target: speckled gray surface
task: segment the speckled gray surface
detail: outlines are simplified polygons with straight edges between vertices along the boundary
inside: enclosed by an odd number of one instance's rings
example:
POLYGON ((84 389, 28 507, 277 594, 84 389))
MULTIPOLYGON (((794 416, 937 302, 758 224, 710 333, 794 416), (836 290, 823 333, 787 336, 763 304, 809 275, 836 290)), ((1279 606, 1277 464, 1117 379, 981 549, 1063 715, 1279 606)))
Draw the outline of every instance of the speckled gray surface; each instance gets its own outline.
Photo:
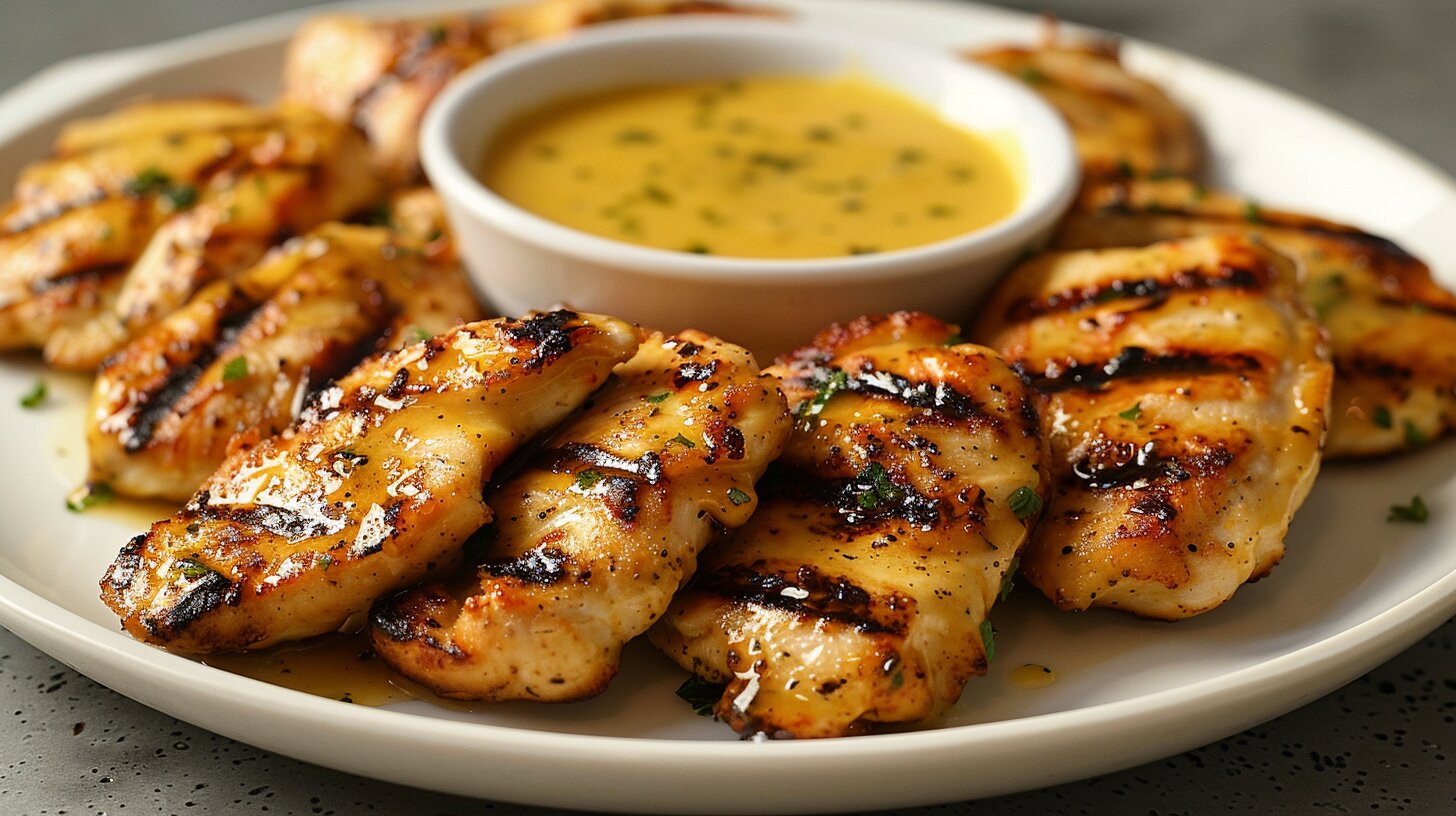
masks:
MULTIPOLYGON (((1454 620, 1388 663, 1342 689, 1274 721, 1204 748, 1108 776, 1024 794, 899 813, 1081 814, 1368 813, 1456 814, 1456 625, 1454 620)), ((4 630, 0 634, 0 816, 58 814, 359 814, 449 816, 483 813, 544 814, 550 811, 450 797, 368 780, 301 763, 209 734, 125 699, 72 672, 4 630)), ((1456 174, 1456 92, 1456 53, 1447 40, 1456 27, 1456 3, 1449 0, 1226 0, 1219 2, 1136 0, 1020 0, 1003 4, 1043 10, 1187 51, 1271 81, 1362 120, 1456 174)), ((308 3, 297 0, 3 0, 0 4, 0 89, 53 62, 88 51, 143 43, 308 3)))

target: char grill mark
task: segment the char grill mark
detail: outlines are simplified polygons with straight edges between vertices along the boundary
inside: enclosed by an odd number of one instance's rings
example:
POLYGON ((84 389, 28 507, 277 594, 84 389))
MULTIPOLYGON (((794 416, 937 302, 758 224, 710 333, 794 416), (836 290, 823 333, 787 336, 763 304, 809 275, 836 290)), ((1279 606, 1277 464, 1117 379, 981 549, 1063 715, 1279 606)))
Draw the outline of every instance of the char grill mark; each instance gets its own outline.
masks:
POLYGON ((128 269, 128 265, 104 264, 78 269, 71 269, 52 277, 38 278, 30 283, 29 290, 35 296, 63 287, 81 285, 124 274, 128 269))
POLYGON ((692 588, 714 594, 737 603, 782 610, 801 617, 837 623, 866 634, 905 635, 913 612, 913 600, 900 594, 878 599, 846 577, 826 575, 809 565, 800 566, 792 576, 783 570, 763 572, 764 563, 758 562, 753 565, 729 565, 706 574, 700 573, 693 581, 692 588))
POLYGON ((502 330, 511 340, 532 344, 531 357, 523 364, 526 369, 538 369, 552 362, 573 348, 573 333, 582 326, 568 328, 569 324, 578 320, 579 314, 568 310, 557 310, 535 315, 524 320, 513 320, 506 323, 502 330))
POLYGON ((617 471, 634 476, 649 485, 657 485, 663 477, 662 465, 657 452, 649 451, 635 460, 625 458, 597 446, 583 443, 568 443, 552 453, 550 468, 554 473, 575 472, 587 468, 599 468, 617 471))
POLYGON ((758 486, 759 494, 765 499, 786 500, 810 503, 833 509, 841 524, 850 530, 892 519, 900 519, 914 526, 929 530, 941 522, 945 507, 940 499, 927 496, 908 486, 893 482, 882 468, 877 474, 872 467, 849 479, 824 479, 790 469, 780 464, 772 468, 758 486))
POLYGON ((1110 360, 1086 362, 1054 369, 1050 365, 1045 373, 1037 374, 1027 371, 1023 363, 1013 365, 1027 383, 1042 393, 1054 393, 1072 390, 1096 390, 1109 383, 1121 380, 1146 379, 1221 373, 1240 374, 1262 369, 1261 361, 1248 354, 1211 355, 1188 351, 1152 354, 1142 347, 1128 346, 1110 360))
MULTIPOLYGON (((296 541, 314 537, 333 535, 345 528, 345 520, 330 517, 326 512, 332 507, 326 507, 313 514, 280 507, 261 505, 235 507, 211 504, 211 493, 204 489, 189 503, 180 515, 186 521, 226 521, 296 541)), ((398 512, 398 505, 385 509, 385 520, 390 523, 398 512)))
POLYGON ((1250 268, 1225 265, 1212 273, 1196 269, 1182 270, 1167 278, 1146 278, 1134 280, 1118 280, 1052 294, 1040 299, 1018 301, 1008 311, 1007 320, 1022 322, 1044 315, 1062 312, 1074 312, 1091 306, 1124 299, 1149 298, 1162 302, 1175 292, 1225 289, 1254 292, 1264 289, 1268 286, 1270 271, 1266 268, 1250 268))
POLYGON ((545 586, 561 582, 568 574, 568 566, 571 562, 571 557, 561 550, 554 547, 541 546, 514 558, 490 562, 482 566, 483 571, 495 578, 511 578, 527 583, 545 586))
POLYGON ((168 606, 162 615, 144 617, 143 624, 155 636, 165 633, 176 633, 181 631, 202 615, 224 605, 236 605, 239 595, 239 586, 218 572, 208 569, 205 574, 184 589, 175 602, 168 606))
POLYGON ((934 383, 927 381, 913 381, 902 375, 886 371, 879 371, 867 366, 856 373, 828 366, 817 366, 799 384, 822 393, 829 389, 837 389, 862 396, 898 402, 911 407, 932 410, 957 420, 976 419, 999 424, 997 417, 983 413, 979 404, 947 383, 934 383), (831 384, 838 375, 844 375, 843 383, 836 385, 831 384))
POLYGON ((218 336, 215 342, 199 350, 191 362, 175 368, 156 390, 139 400, 141 405, 130 428, 123 436, 123 449, 129 453, 139 452, 151 442, 157 427, 172 411, 174 407, 193 387, 206 369, 231 347, 242 330, 258 312, 259 304, 246 305, 234 292, 235 301, 229 305, 233 312, 219 322, 218 336))

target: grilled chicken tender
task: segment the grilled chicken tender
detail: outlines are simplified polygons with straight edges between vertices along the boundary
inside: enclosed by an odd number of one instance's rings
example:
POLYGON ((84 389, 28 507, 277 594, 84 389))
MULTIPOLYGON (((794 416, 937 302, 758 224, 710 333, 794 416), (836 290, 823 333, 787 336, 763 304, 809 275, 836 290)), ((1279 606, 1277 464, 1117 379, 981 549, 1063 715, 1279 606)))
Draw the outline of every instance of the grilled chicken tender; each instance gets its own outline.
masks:
POLYGON ((284 69, 284 98, 310 106, 339 121, 355 125, 367 136, 378 169, 392 183, 407 183, 419 177, 417 133, 425 110, 445 85, 458 74, 498 50, 527 41, 561 35, 590 24, 624 18, 667 14, 735 10, 726 4, 709 2, 653 2, 646 0, 549 0, 531 5, 501 9, 482 15, 389 20, 363 16, 334 14, 316 17, 303 24, 290 42, 284 69))
POLYGON ((987 616, 1033 523, 1047 484, 1035 409, 1021 380, 992 350, 968 344, 951 345, 954 328, 921 314, 900 313, 833 327, 771 370, 783 380, 798 421, 785 453, 760 485, 761 507, 743 528, 704 554, 695 577, 650 634, 667 656, 705 680, 728 683, 713 712, 742 734, 776 737, 830 737, 861 732, 873 723, 911 722, 935 716, 957 700, 967 679, 986 672, 990 649, 987 616))
POLYGON ((275 250, 262 263, 230 280, 216 281, 104 362, 94 383, 87 431, 91 482, 104 482, 123 495, 186 500, 222 462, 232 447, 245 446, 284 430, 298 416, 308 395, 349 369, 367 354, 420 341, 482 316, 462 271, 450 258, 438 263, 412 240, 383 228, 328 224, 275 250))
POLYGON ((764 376, 747 350, 691 330, 671 338, 654 337, 530 463, 488 498, 496 521, 486 561, 466 585, 431 584, 380 603, 372 613, 374 651, 397 670, 444 696, 467 699, 560 701, 580 699, 601 692, 617 671, 622 646, 659 619, 716 530, 740 528, 754 510, 754 484, 785 444, 791 425, 777 382, 764 376))
POLYGON ((373 177, 356 166, 366 155, 362 138, 317 113, 297 107, 262 109, 229 100, 191 99, 137 104, 104 117, 72 124, 59 136, 53 157, 25 168, 15 188, 15 197, 0 216, 0 348, 43 347, 47 361, 60 368, 90 370, 133 335, 184 303, 201 284, 254 264, 280 233, 299 232, 361 208, 378 193, 373 177))
POLYGON ((1129 249, 1043 255, 1014 269, 986 307, 977 335, 1004 354, 1042 396, 1043 428, 1050 444, 1055 488, 1047 512, 1023 558, 1020 572, 1064 610, 1106 605, 1149 618, 1176 620, 1209 611, 1227 600, 1243 583, 1266 575, 1283 556, 1285 531, 1318 472, 1332 377, 1319 328, 1299 299, 1291 261, 1241 236, 1217 236, 1129 249))
POLYGON ((967 53, 967 57, 1020 79, 1055 107, 1069 124, 1087 177, 1107 176, 1129 168, 1139 173, 1168 172, 1189 176, 1200 175, 1204 159, 1203 140, 1191 117, 1156 85, 1129 73, 1120 60, 1118 43, 1108 37, 1073 43, 1060 36, 1054 24, 1050 24, 1039 48, 1007 46, 967 53))
POLYGON ((122 626, 137 638, 189 654, 253 649, 333 631, 366 612, 377 598, 459 565, 462 541, 491 519, 481 493, 496 467, 520 445, 564 418, 604 382, 613 367, 636 352, 639 330, 616 319, 559 311, 467 324, 444 335, 366 360, 315 398, 292 429, 229 457, 182 510, 126 543, 101 582, 101 599, 122 617, 122 626))
POLYGON ((1247 234, 1257 237, 1295 260, 1302 274, 1301 292, 1327 330, 1335 371, 1330 430, 1324 453, 1327 458, 1383 455, 1420 446, 1456 428, 1456 296, 1436 284, 1427 265, 1391 241, 1336 222, 1264 208, 1237 196, 1204 189, 1185 179, 1124 179, 1087 190, 1061 228, 1056 243, 1068 249, 1139 246, 1157 241, 1207 234, 1247 234))

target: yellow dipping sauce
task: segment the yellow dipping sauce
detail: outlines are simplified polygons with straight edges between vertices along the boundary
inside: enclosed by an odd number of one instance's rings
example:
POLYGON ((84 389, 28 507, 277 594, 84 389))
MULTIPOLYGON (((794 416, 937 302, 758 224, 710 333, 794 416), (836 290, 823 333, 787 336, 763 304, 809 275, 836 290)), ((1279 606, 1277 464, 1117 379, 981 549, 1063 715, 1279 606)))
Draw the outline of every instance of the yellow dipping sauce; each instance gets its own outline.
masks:
POLYGON ((626 89, 557 103, 508 125, 488 149, 480 177, 500 196, 540 216, 582 231, 650 247, 738 257, 771 258, 820 258, 896 250, 953 237, 999 220, 1014 211, 1021 191, 1007 154, 1016 148, 1011 140, 992 140, 948 123, 928 107, 884 85, 853 74, 829 78, 763 77, 626 89))

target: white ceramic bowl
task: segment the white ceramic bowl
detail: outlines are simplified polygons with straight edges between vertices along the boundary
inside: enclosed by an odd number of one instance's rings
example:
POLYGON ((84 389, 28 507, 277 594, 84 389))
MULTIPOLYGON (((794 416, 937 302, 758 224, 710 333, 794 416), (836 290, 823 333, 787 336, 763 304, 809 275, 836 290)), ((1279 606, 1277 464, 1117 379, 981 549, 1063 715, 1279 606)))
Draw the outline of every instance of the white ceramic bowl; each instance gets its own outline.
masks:
POLYGON ((747 346, 764 358, 798 345, 831 321, 902 308, 919 309, 952 320, 964 320, 998 276, 1020 254, 1044 241, 1073 196, 1079 175, 1070 134, 1060 117, 1033 92, 996 72, 923 47, 784 21, 711 16, 613 23, 548 44, 524 47, 491 59, 458 78, 433 105, 422 126, 422 160, 428 176, 442 196, 461 251, 480 291, 504 314, 561 304, 611 314, 670 331, 693 326, 747 346), (556 99, 619 87, 759 75, 831 75, 853 69, 922 101, 952 122, 978 132, 1012 131, 1021 147, 1024 185, 1021 201, 1009 217, 967 234, 922 246, 870 255, 813 260, 770 260, 707 256, 642 247, 580 232, 528 212, 490 191, 474 174, 480 160, 503 124, 556 99))

